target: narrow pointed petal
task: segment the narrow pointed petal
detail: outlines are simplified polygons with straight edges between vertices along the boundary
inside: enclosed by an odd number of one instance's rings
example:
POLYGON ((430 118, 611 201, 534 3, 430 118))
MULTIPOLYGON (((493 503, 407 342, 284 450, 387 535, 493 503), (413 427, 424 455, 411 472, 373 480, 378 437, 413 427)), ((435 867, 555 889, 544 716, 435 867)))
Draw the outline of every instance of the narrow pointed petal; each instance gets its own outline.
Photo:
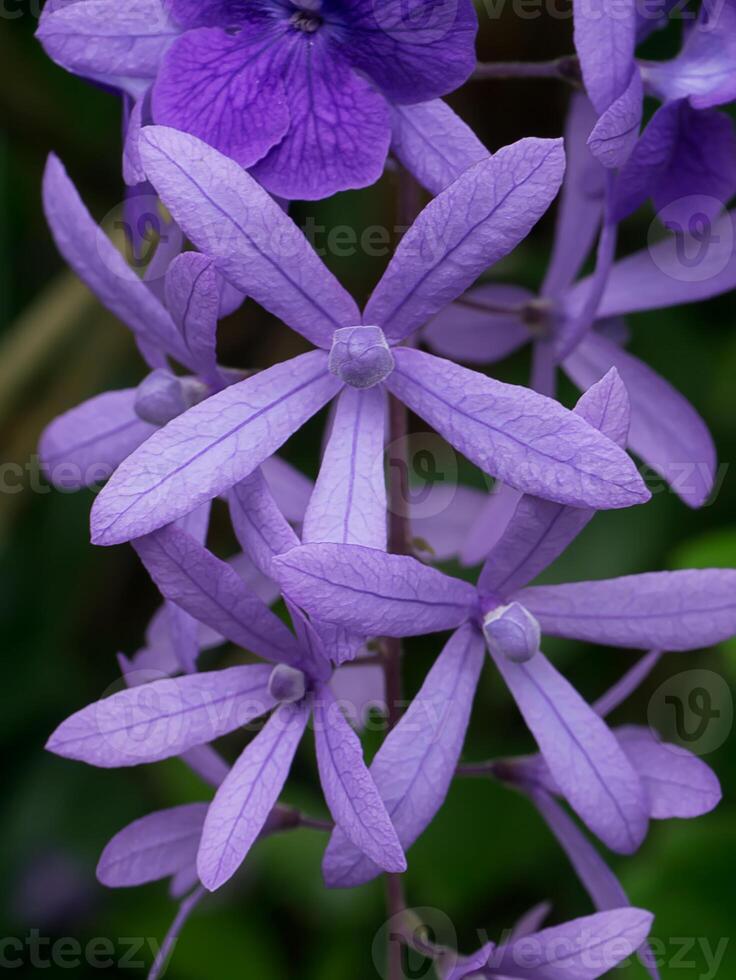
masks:
POLYGON ((589 142, 590 151, 603 166, 609 169, 619 168, 625 164, 636 144, 641 124, 643 107, 643 85, 638 67, 634 66, 629 83, 621 94, 606 110, 601 116, 590 135, 589 142))
MULTIPOLYGON (((466 624, 453 635, 427 675, 420 690, 399 722, 388 734, 371 764, 370 772, 403 848, 408 849, 426 829, 444 802, 462 749, 476 687, 484 657, 484 640, 474 625, 466 624)), ((353 887, 372 880, 382 869, 353 846, 344 831, 338 827, 333 833, 323 859, 323 870, 328 887, 353 887)))
POLYGON ((552 927, 496 949, 489 960, 490 972, 484 971, 481 975, 487 977, 511 977, 523 980, 597 980, 607 974, 622 961, 627 960, 642 946, 650 931, 653 919, 652 914, 641 909, 625 907, 576 919, 559 926, 552 927))
POLYGON ((339 391, 341 383, 326 370, 327 354, 314 350, 285 363, 279 364, 213 395, 169 423, 126 460, 96 500, 92 513, 93 543, 109 545, 140 537, 172 521, 243 480, 339 391))
POLYGON ((187 533, 174 526, 169 526, 134 542, 134 547, 159 589, 166 598, 240 647, 276 663, 299 663, 300 652, 294 636, 255 594, 249 592, 241 578, 231 566, 217 558, 187 533))
MULTIPOLYGON (((183 672, 190 673, 196 669, 196 662, 200 651, 201 623, 183 608, 168 600, 165 605, 171 645, 177 660, 183 672)), ((192 538, 199 546, 203 546, 207 537, 211 508, 209 502, 177 521, 177 527, 192 538)))
POLYGON ((307 506, 314 488, 314 483, 301 471, 278 456, 272 456, 264 462, 261 468, 269 488, 278 507, 289 522, 299 526, 303 521, 307 506))
POLYGON ((634 66, 634 53, 636 37, 636 7, 634 3, 624 5, 613 11, 601 0, 574 0, 574 44, 579 58, 586 90, 590 99, 599 115, 605 112, 626 89, 634 66))
POLYGON ((389 340, 397 341, 409 335, 472 285, 478 276, 514 248, 528 233, 547 209, 559 190, 564 170, 564 154, 561 140, 524 139, 469 168, 424 209, 405 235, 366 307, 364 322, 380 324, 389 340))
POLYGON ((455 628, 471 617, 476 603, 476 592, 469 584, 450 577, 409 557, 390 554, 358 546, 327 544, 313 544, 299 547, 273 561, 274 574, 288 596, 315 617, 352 628, 366 635, 408 636, 455 628))
POLYGON ((46 747, 55 754, 105 768, 136 765, 179 755, 191 747, 211 741, 247 723, 270 709, 274 703, 267 687, 272 668, 268 665, 248 665, 154 682, 131 688, 89 705, 64 721, 51 736, 46 747))
MULTIPOLYGON (((693 238, 682 241, 682 235, 672 235, 615 263, 610 273, 597 313, 599 320, 635 312, 671 307, 696 302, 736 289, 736 251, 733 246, 736 235, 733 212, 727 212, 713 224, 706 249, 702 248, 702 242, 693 238)), ((576 283, 566 299, 566 315, 574 317, 584 304, 590 285, 590 277, 576 283)))
POLYGON ((165 3, 160 0, 128 0, 124 6, 112 0, 84 0, 84 3, 68 3, 42 15, 36 35, 51 58, 68 70, 78 74, 106 79, 113 85, 118 75, 153 79, 166 49, 180 32, 168 17, 165 3))
POLYGON ((354 301, 326 268, 301 231, 259 184, 236 163, 192 136, 163 127, 146 127, 140 139, 141 156, 149 179, 190 240, 204 253, 216 260, 218 271, 230 282, 318 346, 329 347, 334 329, 361 323, 361 317, 354 301))
POLYGON ((599 698, 591 705, 598 715, 604 718, 611 713, 634 693, 646 679, 662 657, 661 651, 655 650, 644 655, 615 683, 599 698))
POLYGON ((500 284, 486 284, 470 290, 462 300, 449 305, 432 318, 421 333, 422 340, 438 355, 467 364, 487 365, 507 356, 532 339, 532 335, 519 314, 492 312, 493 307, 519 307, 533 297, 529 291, 519 287, 500 284), (487 311, 481 308, 488 305, 487 311))
POLYGON ((538 654, 526 663, 517 664, 502 656, 492 655, 542 753, 555 782, 579 816, 610 849, 620 853, 632 853, 638 849, 647 831, 648 817, 645 793, 636 772, 606 725, 579 694, 542 654, 538 654))
POLYGON ((394 351, 396 366, 386 383, 388 388, 473 463, 518 490, 572 506, 602 509, 625 507, 646 501, 650 496, 633 463, 625 452, 583 419, 547 397, 522 387, 505 384, 418 350, 399 348, 394 351))
POLYGON ((175 874, 183 868, 194 865, 207 809, 207 803, 194 803, 157 811, 133 822, 117 833, 105 847, 99 860, 96 872, 99 881, 109 887, 130 887, 158 880, 175 874))
POLYGON ((79 277, 109 310, 132 330, 141 343, 152 345, 190 368, 194 367, 188 352, 169 314, 138 275, 129 266, 86 209, 59 159, 52 153, 48 159, 44 174, 43 189, 44 210, 56 244, 62 255, 79 277))
POLYGON ((690 403, 664 379, 643 362, 606 338, 591 332, 565 361, 565 369, 580 388, 587 388, 612 367, 617 368, 631 400, 631 423, 628 441, 630 448, 667 481, 682 500, 691 507, 701 507, 711 494, 714 485, 717 462, 715 445, 706 424, 690 403))
POLYGON ((365 766, 360 741, 345 719, 329 688, 323 687, 319 691, 315 700, 314 715, 316 750, 321 783, 325 797, 337 827, 361 855, 365 855, 381 869, 394 873, 406 871, 406 862, 401 844, 371 775, 365 766))
POLYGON ((535 615, 546 633, 613 646, 637 649, 655 648, 670 651, 686 651, 706 647, 730 638, 736 633, 736 569, 697 569, 626 576, 613 579, 526 588, 514 596, 535 615))
POLYGON ((162 977, 171 957, 175 945, 178 941, 182 931, 198 905, 207 893, 203 887, 198 886, 182 900, 171 924, 157 952, 146 980, 158 980, 162 977))
POLYGON ((651 817, 655 819, 692 818, 708 813, 717 806, 722 797, 721 787, 713 770, 695 755, 676 745, 662 743, 649 728, 634 725, 616 728, 614 732, 624 751, 638 771, 648 797, 651 817))
POLYGON ((595 111, 584 93, 574 93, 571 99, 565 130, 565 151, 567 163, 564 182, 557 214, 553 250, 541 292, 544 297, 559 297, 575 279, 592 247, 601 221, 604 195, 604 170, 591 154, 586 142, 596 122, 595 111))
POLYGON ((190 352, 198 374, 211 383, 221 387, 222 382, 216 363, 217 322, 220 314, 221 294, 220 278, 211 259, 197 252, 185 252, 175 258, 168 268, 165 279, 166 304, 190 352))
POLYGON ((629 904, 629 899, 620 883, 593 845, 560 805, 545 790, 537 789, 530 792, 532 800, 570 861, 578 878, 585 888, 598 912, 624 907, 629 904))
POLYGON ((274 713, 264 727, 248 745, 217 792, 207 814, 197 861, 199 878, 208 890, 215 891, 237 871, 261 831, 270 812, 281 792, 309 717, 309 705, 303 701, 297 704, 283 704, 274 713))
POLYGON ((517 490, 497 480, 487 497, 486 503, 474 522, 460 553, 461 564, 471 566, 482 562, 491 550, 502 537, 523 495, 517 490))
POLYGON ((135 412, 136 389, 106 392, 80 404, 54 419, 43 432, 39 444, 39 457, 45 473, 54 485, 66 490, 90 486, 108 478, 122 461, 156 431, 156 427, 140 419, 135 412))
POLYGON ((382 386, 361 390, 346 386, 339 396, 328 443, 324 453, 317 481, 305 515, 302 537, 304 543, 327 542, 361 545, 370 548, 385 550, 387 542, 386 493, 384 470, 384 444, 386 421, 386 393, 382 386))
MULTIPOLYGON (((595 511, 583 508, 571 508, 524 494, 520 499, 515 511, 502 534, 489 553, 478 582, 478 590, 505 598, 537 576, 561 554, 595 515, 595 511)), ((617 444, 624 445, 628 431, 630 414, 627 391, 614 368, 583 395, 574 411, 617 444)))
POLYGON ((458 556, 461 548, 471 532, 476 520, 487 503, 488 494, 480 490, 462 485, 453 486, 440 484, 432 488, 431 505, 431 512, 422 517, 422 503, 417 504, 411 511, 411 528, 416 550, 421 551, 429 548, 429 557, 432 563, 445 561, 458 556))
POLYGON ((392 151, 399 160, 429 192, 436 196, 472 165, 490 156, 489 152, 479 140, 471 128, 441 99, 411 105, 393 105, 392 110, 392 151))
POLYGON ((271 564, 274 557, 299 545, 299 540, 277 504, 266 481, 262 469, 258 469, 248 477, 233 486, 228 496, 230 514, 235 533, 244 551, 264 575, 272 576, 271 564))

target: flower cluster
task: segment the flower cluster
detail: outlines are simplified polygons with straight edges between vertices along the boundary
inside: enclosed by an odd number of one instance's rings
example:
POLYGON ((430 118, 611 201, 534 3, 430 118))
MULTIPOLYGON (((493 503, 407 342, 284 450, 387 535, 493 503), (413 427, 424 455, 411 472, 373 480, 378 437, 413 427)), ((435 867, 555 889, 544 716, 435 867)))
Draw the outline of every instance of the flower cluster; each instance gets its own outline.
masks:
MULTIPOLYGON (((705 6, 674 60, 656 63, 636 59, 636 46, 655 26, 636 12, 575 5, 575 47, 585 91, 571 97, 565 140, 527 138, 491 154, 440 97, 466 82, 475 67, 476 14, 467 0, 48 0, 37 34, 49 55, 65 68, 122 93, 126 130, 122 170, 131 194, 155 192, 177 230, 161 286, 133 272, 85 208, 58 158, 50 156, 42 188, 49 227, 64 258, 95 294, 133 333, 148 371, 137 387, 100 394, 50 423, 39 449, 50 480, 68 489, 107 480, 91 511, 92 542, 101 545, 131 543, 164 599, 138 654, 119 658, 126 687, 64 720, 47 743, 55 754, 106 768, 179 757, 215 791, 211 799, 150 814, 120 831, 99 859, 98 878, 113 888, 167 878, 181 905, 175 932, 203 896, 231 879, 261 836, 301 825, 330 832, 322 870, 328 888, 353 888, 386 873, 398 914, 408 850, 438 813, 458 768, 479 677, 489 654, 538 747, 538 754, 465 766, 520 790, 540 810, 590 896, 596 914, 544 930, 538 914, 521 921, 509 941, 468 956, 424 943, 441 976, 594 979, 637 950, 652 977, 659 975, 646 944, 653 916, 635 907, 562 800, 592 835, 617 854, 634 854, 653 819, 696 817, 719 803, 719 781, 704 763, 643 727, 610 728, 605 717, 637 688, 662 655, 714 645, 736 634, 736 569, 663 571, 555 585, 531 585, 600 511, 644 505, 650 495, 627 449, 642 459, 691 507, 700 507, 713 491, 717 455, 704 421, 668 381, 625 349, 627 313, 697 301, 736 287, 733 217, 724 207, 736 190, 736 140, 731 119, 718 108, 735 98, 736 5, 726 0, 716 15, 705 6), (390 162, 432 196, 408 229, 362 311, 320 259, 288 212, 292 199, 316 199, 377 182, 390 162), (413 513, 383 458, 402 441, 409 409, 495 483, 490 494, 459 487, 459 505, 430 519, 413 513), (248 296, 315 348, 261 371, 222 366, 217 357, 217 323, 248 296), (597 704, 590 705, 541 649, 546 635, 646 653, 597 704), (531 232, 560 192, 554 247, 539 293, 481 279, 531 232), (331 821, 319 821, 279 802, 306 725, 314 728, 317 770, 331 821), (450 630, 451 635, 406 711, 400 711, 402 638, 450 630), (616 225, 650 198, 668 214, 670 235, 654 246, 616 260, 616 225), (328 404, 329 420, 315 483, 274 454, 328 404), (673 275, 682 233, 697 239, 696 216, 715 226, 698 275, 673 275), (225 561, 207 547, 211 506, 223 498, 241 551, 225 561), (529 388, 490 377, 487 368, 528 342, 534 347, 529 388), (385 705, 389 731, 368 767, 359 735, 369 705, 385 705), (201 670, 200 654, 229 642, 248 654, 235 666, 201 670), (231 765, 212 743, 266 717, 231 765), (554 397, 560 367, 584 393, 572 411, 554 397), (641 131, 644 94, 661 103, 641 131), (452 556, 461 579, 433 566, 452 556), (597 238, 593 272, 581 273, 597 238)), ((157 976, 168 953, 165 944, 150 976, 157 976)))

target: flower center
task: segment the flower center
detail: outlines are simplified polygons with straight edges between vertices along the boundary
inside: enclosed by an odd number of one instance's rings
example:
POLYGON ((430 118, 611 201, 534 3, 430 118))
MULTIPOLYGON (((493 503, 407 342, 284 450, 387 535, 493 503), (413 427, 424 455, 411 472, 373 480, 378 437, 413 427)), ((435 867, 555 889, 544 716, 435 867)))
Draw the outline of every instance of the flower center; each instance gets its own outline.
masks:
POLYGON ((300 670, 285 664, 279 664, 273 669, 268 682, 268 690, 272 697, 281 703, 291 703, 299 701, 303 698, 306 692, 307 682, 305 674, 300 670))
POLYGON ((175 376, 165 369, 155 369, 138 386, 135 399, 135 410, 140 419, 155 425, 163 426, 208 396, 208 388, 196 378, 175 376))
POLYGON ((517 602, 511 604, 496 607, 486 614, 483 621, 483 630, 488 646, 492 653, 500 654, 515 663, 523 663, 528 661, 540 650, 541 632, 538 621, 524 606, 517 602))
POLYGON ((291 4, 296 8, 291 16, 289 21, 290 25, 296 29, 308 34, 314 33, 323 25, 323 20, 320 15, 321 5, 321 0, 299 0, 299 2, 291 4))
POLYGON ((382 330, 379 326, 356 326, 336 329, 329 357, 329 370, 347 384, 360 389, 372 387, 384 380, 394 369, 394 360, 382 330))

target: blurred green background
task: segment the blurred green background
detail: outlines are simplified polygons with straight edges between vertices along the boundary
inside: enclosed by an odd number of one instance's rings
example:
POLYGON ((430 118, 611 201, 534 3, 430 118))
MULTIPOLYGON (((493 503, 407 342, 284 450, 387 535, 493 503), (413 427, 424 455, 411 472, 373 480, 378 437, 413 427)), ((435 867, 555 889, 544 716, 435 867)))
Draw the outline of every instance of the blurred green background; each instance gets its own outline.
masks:
MULTIPOLYGON (((55 415, 99 391, 138 382, 143 369, 128 333, 65 271, 43 222, 39 186, 46 153, 58 151, 96 218, 119 206, 120 113, 117 98, 64 73, 47 60, 33 38, 35 14, 21 3, 4 7, 0 51, 7 78, 0 95, 4 123, 0 146, 2 283, 0 354, 0 430, 3 446, 0 509, 3 782, 0 818, 1 937, 73 937, 84 945, 96 936, 111 939, 117 949, 107 975, 144 975, 119 961, 129 947, 126 937, 162 937, 174 912, 163 884, 130 891, 108 891, 94 881, 95 861, 108 838, 129 821, 157 808, 208 797, 208 790, 177 761, 129 770, 101 771, 44 754, 44 740, 62 718, 100 695, 117 680, 116 651, 135 652, 157 597, 129 548, 95 549, 88 544, 89 493, 52 493, 38 475, 35 454, 39 432, 55 415)), ((381 974, 371 945, 386 916, 380 882, 352 892, 328 892, 321 884, 319 865, 324 838, 316 832, 300 831, 259 843, 234 883, 203 904, 181 939, 167 975, 182 980, 298 977, 303 980, 369 980, 381 974)), ((697 404, 713 430, 726 476, 712 505, 690 512, 669 491, 658 492, 646 508, 600 515, 551 572, 549 580, 599 577, 686 565, 736 564, 735 396, 736 354, 732 296, 698 306, 632 317, 633 348, 697 404)), ((462 950, 478 946, 478 929, 494 938, 530 906, 549 899, 554 922, 591 912, 590 904, 548 831, 526 800, 489 781, 457 781, 447 804, 411 854, 406 886, 409 904, 441 910, 452 923, 462 950)), ((714 951, 732 936, 735 913, 736 761, 731 736, 705 758, 722 778, 725 800, 716 812, 694 822, 657 823, 636 857, 611 860, 633 902, 656 912, 655 933, 667 946, 663 977, 735 977, 736 953, 732 940, 718 972, 713 974, 702 944, 714 951)), ((569 91, 553 81, 471 83, 449 100, 492 149, 528 135, 559 136, 569 91)), ((518 18, 509 7, 498 20, 483 15, 479 54, 485 60, 544 59, 571 51, 570 18, 518 18)), ((530 750, 532 743, 499 679, 488 666, 482 678, 464 758, 470 760, 530 750)), ((302 342, 249 302, 222 325, 221 346, 225 363, 264 367, 302 349, 302 342)), ((295 210, 296 219, 355 228, 395 223, 396 178, 389 174, 373 188, 295 210)), ((633 660, 632 655, 557 642, 547 650, 588 697, 599 695, 633 660)), ((692 667, 714 671, 731 683, 736 677, 734 649, 725 648, 665 658, 635 698, 616 713, 615 720, 645 723, 650 698, 664 680, 692 667)), ((550 215, 492 277, 537 286, 551 246, 550 215)), ((326 260, 360 300, 366 298, 386 259, 329 255, 326 260)), ((322 813, 311 746, 304 743, 286 797, 315 814, 322 813)), ((441 644, 441 636, 410 642, 406 663, 406 689, 414 691, 441 644)), ((287 446, 286 457, 313 476, 322 420, 317 420, 287 446)), ((644 211, 623 226, 621 253, 643 247, 652 215, 644 211)), ((525 353, 497 368, 503 380, 524 381, 529 364, 525 353)), ((49 945, 41 945, 41 962, 16 967, 15 973, 69 974, 69 968, 43 966, 49 945)), ((231 546, 223 513, 216 511, 213 541, 225 552, 231 546)), ((650 53, 666 54, 676 42, 676 29, 649 42, 650 53)), ((428 967, 414 962, 408 976, 433 976, 428 967)), ((233 758, 241 742, 236 735, 222 747, 233 758)), ((82 966, 71 971, 82 978, 100 970, 82 966)), ((638 966, 616 975, 643 977, 638 966)), ((573 390, 562 388, 564 401, 573 404, 573 390)), ((145 948, 128 959, 151 959, 145 948)))

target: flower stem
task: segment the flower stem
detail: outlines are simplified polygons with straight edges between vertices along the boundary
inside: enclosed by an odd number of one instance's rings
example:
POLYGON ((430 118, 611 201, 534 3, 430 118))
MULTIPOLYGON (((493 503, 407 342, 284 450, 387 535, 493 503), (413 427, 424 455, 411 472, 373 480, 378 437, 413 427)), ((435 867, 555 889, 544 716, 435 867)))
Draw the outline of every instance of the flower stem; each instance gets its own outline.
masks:
POLYGON ((552 60, 539 62, 501 62, 479 63, 471 77, 473 80, 533 78, 540 79, 556 79, 564 81, 577 87, 581 86, 582 80, 578 58, 574 55, 567 55, 552 60))

